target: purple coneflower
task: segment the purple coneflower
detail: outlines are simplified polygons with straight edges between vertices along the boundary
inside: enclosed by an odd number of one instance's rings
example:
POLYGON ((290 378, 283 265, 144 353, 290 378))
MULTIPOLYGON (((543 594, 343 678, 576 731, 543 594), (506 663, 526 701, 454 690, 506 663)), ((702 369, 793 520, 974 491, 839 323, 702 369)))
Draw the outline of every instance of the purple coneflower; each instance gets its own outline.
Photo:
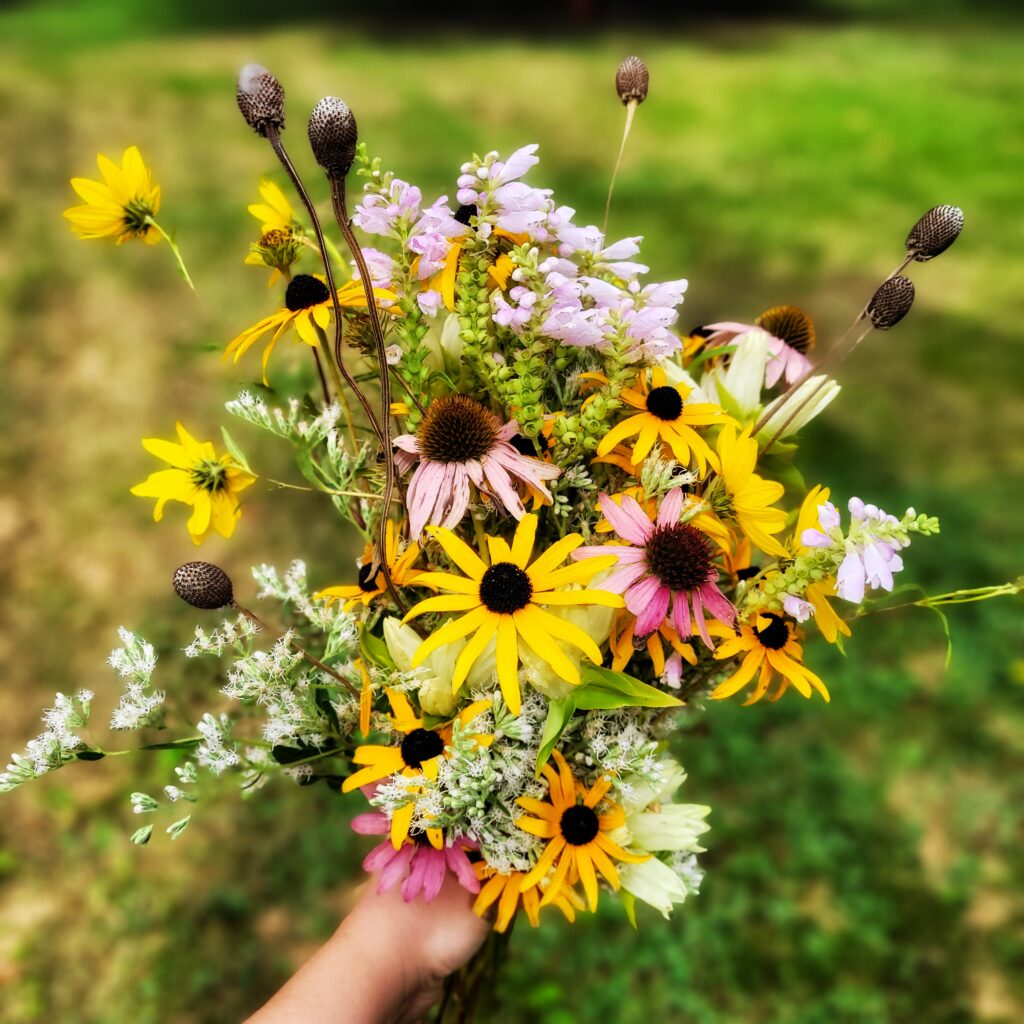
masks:
MULTIPOLYGON (((439 850, 432 847, 423 836, 414 835, 396 851, 388 837, 363 859, 363 868, 369 873, 380 871, 377 892, 384 893, 401 882, 401 896, 407 904, 421 894, 425 902, 430 902, 438 895, 448 871, 454 874, 460 885, 471 893, 478 893, 481 886, 465 850, 475 848, 475 844, 459 837, 439 850)), ((350 825, 359 834, 388 836, 391 823, 383 812, 370 812, 356 816, 350 825)))
POLYGON ((598 584, 601 589, 624 595, 626 607, 636 618, 635 635, 644 637, 660 627, 671 611, 671 620, 680 637, 690 637, 692 629, 690 620, 708 647, 714 647, 705 620, 705 610, 723 623, 731 624, 735 616, 734 608, 718 588, 713 546, 708 537, 694 526, 679 522, 685 499, 683 489, 675 488, 666 495, 653 524, 638 501, 628 495, 623 496, 621 506, 606 493, 599 496, 601 510, 619 536, 620 543, 580 548, 572 554, 574 559, 613 554, 618 557, 619 566, 598 584))
POLYGON ((807 314, 795 306, 784 305, 771 308, 758 316, 753 324, 729 321, 709 324, 704 328, 712 332, 707 338, 707 345, 724 344, 755 330, 761 330, 768 334, 770 358, 766 364, 765 377, 765 387, 772 387, 782 378, 786 384, 792 384, 809 371, 811 364, 806 354, 814 347, 816 336, 813 322, 807 314))
POLYGON ((471 484, 518 520, 527 512, 515 485, 517 480, 550 504, 552 497, 544 482, 560 476, 561 469, 538 459, 524 456, 509 441, 519 433, 519 425, 511 420, 503 426, 496 416, 474 399, 457 394, 437 399, 431 403, 416 433, 395 437, 397 466, 404 472, 416 465, 407 494, 411 539, 417 539, 427 523, 452 529, 462 520, 469 506, 471 484))

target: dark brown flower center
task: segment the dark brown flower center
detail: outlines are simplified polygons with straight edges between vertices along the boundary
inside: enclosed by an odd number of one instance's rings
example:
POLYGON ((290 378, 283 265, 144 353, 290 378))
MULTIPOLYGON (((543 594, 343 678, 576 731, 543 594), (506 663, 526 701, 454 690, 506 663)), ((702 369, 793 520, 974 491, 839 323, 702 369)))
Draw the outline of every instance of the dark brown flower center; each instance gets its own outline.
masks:
POLYGON ((417 728, 406 734, 401 743, 401 756, 406 766, 413 769, 419 769, 422 763, 440 755, 444 749, 444 743, 441 737, 435 732, 421 728, 417 728))
POLYGON ((663 421, 673 421, 679 418, 683 410, 683 400, 678 390, 674 387, 666 385, 654 388, 648 394, 646 398, 646 410, 663 421))
POLYGON ((679 523, 673 525, 656 527, 646 545, 646 555, 648 567, 653 575, 672 590, 692 590, 706 583, 712 570, 713 550, 709 539, 696 528, 687 524, 679 523))
POLYGON ((563 813, 560 822, 561 833, 566 842, 575 846, 582 846, 591 842, 597 835, 599 831, 599 824, 598 817, 594 810, 584 805, 576 805, 566 809, 563 813))
POLYGON ((297 274, 288 284, 285 295, 285 307, 292 312, 297 312, 325 302, 329 298, 330 293, 326 285, 316 277, 306 274, 297 274))
POLYGON ((416 435, 423 457, 431 461, 445 463, 463 462, 481 458, 493 449, 500 427, 498 419, 478 401, 463 395, 453 395, 435 400, 429 407, 416 435))
POLYGON ((529 577, 525 571, 511 562, 497 562, 485 570, 479 585, 479 596, 481 601, 489 611, 499 614, 511 614, 527 606, 533 594, 533 588, 529 577))
POLYGON ((783 648, 790 638, 790 630, 788 625, 780 616, 773 613, 769 613, 760 617, 770 620, 764 627, 755 626, 755 632, 761 645, 770 650, 779 650, 783 648))
POLYGON ((815 327, 810 317, 800 308, 790 305, 782 305, 768 309, 755 319, 755 325, 780 339, 798 352, 805 353, 814 347, 816 339, 815 327))

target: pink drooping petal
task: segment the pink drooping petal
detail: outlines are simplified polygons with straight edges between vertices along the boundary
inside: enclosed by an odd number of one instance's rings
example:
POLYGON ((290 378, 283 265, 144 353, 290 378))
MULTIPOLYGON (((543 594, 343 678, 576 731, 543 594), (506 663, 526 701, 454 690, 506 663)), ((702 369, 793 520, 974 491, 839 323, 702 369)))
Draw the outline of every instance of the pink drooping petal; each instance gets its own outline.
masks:
POLYGON ((683 488, 673 488, 664 498, 658 512, 657 521, 657 526, 670 526, 678 523, 685 499, 683 488))
POLYGON ((444 850, 448 867, 455 875, 460 885, 469 892, 476 894, 480 889, 479 881, 464 850, 459 844, 444 850))
POLYGON ((442 464, 425 460, 420 462, 410 481, 407 493, 407 505, 409 517, 411 540, 417 540, 428 522, 438 491, 444 479, 444 468, 442 464))
POLYGON ((421 858, 425 854, 429 854, 425 859, 422 892, 425 902, 431 902, 439 893, 444 881, 447 870, 447 862, 443 852, 432 849, 426 850, 421 850, 421 858))
POLYGON ((412 902, 423 888, 426 874, 429 866, 429 860, 423 856, 425 850, 418 846, 412 855, 409 873, 402 883, 400 893, 404 902, 412 902))
POLYGON ((623 593, 647 572, 646 567, 643 563, 634 562, 617 568, 608 576, 592 583, 593 587, 619 594, 623 593))
POLYGON ((668 611, 671 593, 669 588, 665 586, 655 577, 649 577, 629 590, 625 596, 628 609, 636 615, 635 635, 644 636, 659 628, 665 620, 668 611))
POLYGON ((714 644, 709 634, 705 620, 701 593, 699 589, 688 592, 676 592, 676 603, 682 599, 692 604, 693 618, 696 630, 705 644, 709 649, 714 650, 714 644))
POLYGON ((470 497, 469 476, 465 465, 461 463, 448 463, 445 469, 449 471, 446 478, 447 491, 440 494, 434 510, 438 525, 452 530, 464 517, 469 508, 470 497), (440 513, 442 508, 446 509, 445 514, 440 513))
POLYGON ((418 439, 415 434, 403 434, 392 439, 392 444, 399 449, 404 452, 414 456, 418 459, 421 455, 418 439))
POLYGON ((397 854, 389 839, 375 846, 363 859, 362 866, 366 872, 371 873, 382 870, 388 866, 397 854))
POLYGON ((378 892, 383 893, 397 885, 407 872, 415 847, 410 844, 404 844, 395 854, 393 858, 380 872, 378 884, 378 892))
POLYGON ((705 608, 718 620, 727 625, 733 625, 735 618, 735 608, 720 590, 715 581, 711 579, 700 587, 700 597, 705 608))
POLYGON ((390 827, 386 815, 378 810, 358 815, 352 819, 350 826, 355 833, 367 835, 384 835, 388 833, 390 827))
POLYGON ((673 623, 681 640, 687 641, 691 635, 691 617, 688 596, 684 591, 677 591, 674 596, 673 613, 673 623))
POLYGON ((776 384, 782 375, 785 367, 785 358, 784 354, 780 353, 775 355, 767 362, 765 370, 765 386, 770 388, 776 384))
POLYGON ((603 513, 619 536, 633 544, 644 546, 653 531, 653 526, 634 500, 633 503, 640 512, 640 519, 635 518, 627 509, 626 502, 633 500, 626 496, 621 507, 607 494, 600 494, 599 503, 603 513))
POLYGON ((517 519, 521 519, 525 513, 525 509, 519 496, 512 484, 508 472, 497 460, 485 455, 481 460, 482 465, 487 482, 487 488, 492 497, 517 519))

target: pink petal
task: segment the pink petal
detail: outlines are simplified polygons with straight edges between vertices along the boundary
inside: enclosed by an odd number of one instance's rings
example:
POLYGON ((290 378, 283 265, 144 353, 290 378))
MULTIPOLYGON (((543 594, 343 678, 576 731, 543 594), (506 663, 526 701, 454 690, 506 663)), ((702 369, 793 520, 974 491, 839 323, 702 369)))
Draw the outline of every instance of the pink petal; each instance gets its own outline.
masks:
POLYGON ((478 893, 480 889, 479 881, 464 850, 458 847, 450 847, 445 852, 446 859, 449 868, 455 875, 460 885, 471 893, 478 893))
POLYGON ((407 493, 407 504, 410 526, 410 535, 412 540, 418 539, 429 519, 432 508, 444 476, 444 468, 442 464, 425 460, 420 462, 410 481, 407 493))
MULTIPOLYGON (((617 533, 624 539, 634 544, 643 546, 653 531, 653 526, 640 509, 640 520, 635 519, 629 512, 626 505, 626 501, 632 501, 628 496, 624 497, 621 507, 606 494, 600 494, 599 503, 603 513, 617 533)), ((633 500, 633 505, 639 510, 639 506, 633 500)))
POLYGON ((714 645, 708 632, 706 623, 704 618, 703 607, 699 591, 690 591, 689 595, 683 594, 677 594, 676 601, 678 602, 681 596, 692 603, 693 616, 697 631, 708 648, 714 651, 714 645))
POLYGON ((378 892, 383 893, 394 887, 406 874, 415 848, 411 845, 403 845, 395 854, 392 860, 380 873, 378 884, 378 892))
POLYGON ((449 463, 446 467, 447 472, 446 477, 447 488, 443 487, 435 506, 435 517, 441 521, 436 524, 452 530, 463 519, 468 509, 470 500, 469 475, 465 465, 461 463, 449 463), (439 511, 443 506, 447 508, 447 513, 441 518, 439 511))
POLYGON ((674 488, 665 496, 660 507, 657 518, 657 526, 670 526, 678 523, 685 499, 683 488, 674 488))
POLYGON ((389 840, 377 845, 363 860, 362 865, 365 871, 372 873, 387 867, 397 854, 389 840))
POLYGON ((688 597, 685 592, 679 591, 674 594, 673 621, 680 639, 687 641, 691 635, 691 618, 688 597))
POLYGON ((496 460, 486 455, 480 460, 488 482, 488 489, 496 500, 511 514, 517 519, 521 519, 525 513, 525 509, 519 496, 512 485, 507 470, 496 460))
POLYGON ((355 833, 366 835, 383 835, 389 832, 389 823, 386 815, 378 811, 361 814, 352 819, 350 826, 355 833))
POLYGON ((412 902, 424 887, 424 883, 426 878, 429 862, 423 855, 425 851, 421 848, 417 848, 412 858, 409 874, 403 882, 400 892, 405 903, 412 902))
POLYGON ((626 593, 627 608, 637 616, 635 634, 641 637, 651 633, 664 622, 669 606, 671 591, 655 577, 649 577, 626 593))
POLYGON ((732 604, 722 593, 715 582, 710 581, 699 588, 700 596, 705 608, 718 620, 728 625, 732 625, 735 619, 735 610, 732 604))
POLYGON ((613 593, 622 594, 647 572, 646 566, 641 563, 634 563, 618 568, 607 577, 593 584, 595 588, 608 591, 613 593))
POLYGON ((426 860, 424 871, 423 896, 425 902, 431 902, 439 893, 447 873, 447 862, 443 852, 431 849, 422 853, 430 853, 426 860))

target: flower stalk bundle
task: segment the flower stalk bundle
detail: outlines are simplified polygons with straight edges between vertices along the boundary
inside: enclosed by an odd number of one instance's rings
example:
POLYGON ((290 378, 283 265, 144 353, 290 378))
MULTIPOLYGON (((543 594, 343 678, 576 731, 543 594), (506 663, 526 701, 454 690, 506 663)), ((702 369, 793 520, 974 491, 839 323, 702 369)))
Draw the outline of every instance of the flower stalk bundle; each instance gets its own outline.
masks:
MULTIPOLYGON (((538 146, 472 157, 461 166, 452 194, 432 201, 370 156, 347 104, 328 96, 312 110, 307 137, 330 190, 335 225, 323 225, 285 146, 285 91, 271 72, 253 64, 239 76, 237 100, 248 126, 268 141, 303 209, 298 214, 281 186, 266 177, 250 210, 261 228, 244 262, 268 273, 276 306, 225 344, 224 357, 239 365, 260 348, 263 391, 245 390, 226 407, 235 421, 289 445, 300 478, 366 546, 356 566, 329 566, 336 581, 313 591, 303 563, 254 569, 259 598, 279 606, 260 617, 239 603, 229 574, 203 561, 180 566, 173 583, 182 600, 221 619, 198 627, 185 655, 220 660, 227 667, 218 707, 181 738, 146 743, 141 749, 178 749, 182 761, 161 797, 132 794, 135 814, 175 817, 163 831, 177 839, 191 822, 171 805, 198 802, 204 773, 236 773, 246 794, 277 778, 364 794, 366 806, 350 826, 377 841, 363 863, 382 890, 398 886, 404 899, 433 899, 450 873, 501 934, 555 912, 573 920, 615 896, 635 923, 638 900, 666 915, 698 890, 709 807, 692 801, 670 743, 679 720, 724 701, 830 700, 829 689, 802 646, 809 635, 840 645, 877 595, 891 592, 911 541, 938 533, 938 520, 910 509, 896 517, 854 496, 837 503, 823 484, 801 493, 781 480, 798 453, 797 436, 840 392, 829 370, 871 330, 888 330, 908 313, 915 293, 903 270, 944 252, 963 226, 957 207, 935 207, 911 229, 904 262, 871 297, 842 344, 816 365, 812 318, 791 304, 771 308, 749 322, 725 320, 685 333, 676 329, 687 281, 649 282, 639 236, 612 240, 532 181, 538 146), (310 352, 309 393, 286 395, 272 386, 286 338, 310 352)), ((190 506, 187 531, 197 546, 213 531, 230 538, 261 479, 226 429, 224 452, 177 424, 177 440, 145 439, 145 450, 167 465, 133 488, 162 519, 168 501, 190 506)), ((101 157, 106 184, 73 180, 86 205, 66 212, 83 237, 169 239, 153 222, 160 195, 134 147, 120 168, 101 157)), ((45 712, 46 729, 0 778, 6 790, 72 761, 111 755, 82 736, 93 694, 82 692, 45 712)), ((168 728, 151 645, 126 629, 110 663, 127 681, 110 726, 118 731, 168 728)), ((634 56, 615 75, 629 130, 650 86, 647 68, 634 56)), ((450 987, 444 1019, 470 1019, 480 963, 450 987)), ((927 608, 1019 591, 1010 584, 915 601, 927 608)), ((143 845, 155 834, 149 822, 131 837, 143 845)))

